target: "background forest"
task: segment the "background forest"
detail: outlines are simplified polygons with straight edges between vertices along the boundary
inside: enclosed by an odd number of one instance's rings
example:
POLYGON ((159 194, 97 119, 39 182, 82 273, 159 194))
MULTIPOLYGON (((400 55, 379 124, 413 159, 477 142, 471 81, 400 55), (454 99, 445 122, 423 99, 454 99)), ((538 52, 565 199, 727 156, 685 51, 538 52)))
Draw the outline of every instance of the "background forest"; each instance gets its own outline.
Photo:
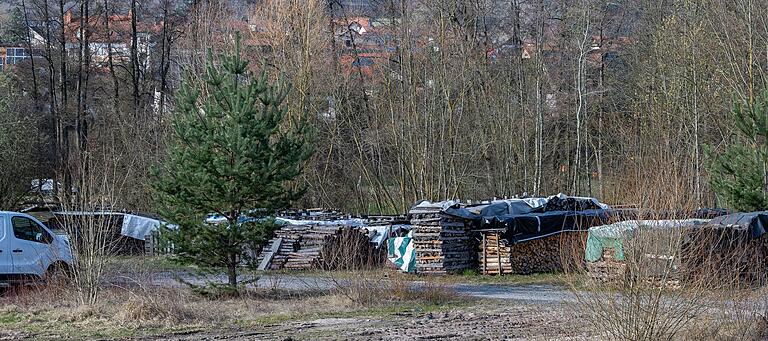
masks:
POLYGON ((603 202, 672 207, 730 206, 710 185, 710 169, 716 157, 733 145, 756 151, 766 141, 741 137, 734 123, 734 102, 752 108, 765 87, 768 62, 768 2, 752 0, 636 0, 632 1, 468 0, 78 0, 2 0, 0 23, 3 62, 0 83, 0 206, 14 208, 36 178, 40 190, 49 178, 55 192, 95 179, 113 184, 120 209, 151 211, 150 171, 165 159, 175 92, 182 79, 202 84, 207 52, 231 49, 236 31, 243 35, 243 50, 255 74, 265 69, 273 78, 281 74, 294 86, 286 99, 289 125, 309 117, 316 129, 315 152, 297 186, 309 190, 297 206, 332 207, 358 213, 402 213, 417 200, 471 199, 564 193, 599 197, 603 202))

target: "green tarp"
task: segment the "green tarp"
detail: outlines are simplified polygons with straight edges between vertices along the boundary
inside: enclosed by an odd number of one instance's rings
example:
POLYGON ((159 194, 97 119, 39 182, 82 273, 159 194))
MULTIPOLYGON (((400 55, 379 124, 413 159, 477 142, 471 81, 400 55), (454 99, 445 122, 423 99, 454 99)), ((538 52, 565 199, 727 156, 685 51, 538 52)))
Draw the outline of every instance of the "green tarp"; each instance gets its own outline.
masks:
POLYGON ((415 272, 416 259, 415 250, 412 242, 412 234, 410 233, 404 237, 392 237, 388 239, 388 258, 397 268, 404 272, 415 272))
POLYGON ((588 262, 595 262, 601 259, 605 248, 614 248, 614 259, 624 261, 624 248, 626 240, 630 239, 638 229, 642 228, 661 229, 672 229, 696 226, 705 224, 709 221, 705 219, 688 219, 686 220, 633 220, 620 222, 612 224, 593 227, 589 229, 585 253, 585 260, 588 262))

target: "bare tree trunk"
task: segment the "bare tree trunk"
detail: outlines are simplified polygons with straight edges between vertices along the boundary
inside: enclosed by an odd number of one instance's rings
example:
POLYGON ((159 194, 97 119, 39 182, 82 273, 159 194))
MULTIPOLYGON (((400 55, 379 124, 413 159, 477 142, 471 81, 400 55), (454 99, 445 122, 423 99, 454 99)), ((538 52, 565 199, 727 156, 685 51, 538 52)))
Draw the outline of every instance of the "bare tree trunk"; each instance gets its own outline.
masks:
POLYGON ((60 179, 61 160, 59 156, 61 152, 61 146, 58 139, 59 131, 59 111, 57 111, 56 73, 56 66, 54 61, 52 41, 51 23, 53 19, 51 18, 49 10, 49 4, 48 0, 44 0, 43 5, 43 17, 45 24, 45 56, 48 66, 48 75, 49 107, 49 111, 51 127, 54 131, 54 140, 52 144, 53 172, 53 192, 55 197, 58 197, 59 189, 58 182, 60 179))
POLYGON ((138 57, 138 41, 137 18, 137 4, 138 0, 131 0, 131 13, 130 17, 131 23, 131 38, 130 59, 131 65, 132 87, 133 111, 134 117, 138 117, 139 113, 140 99, 140 70, 138 57))
POLYGON ((107 38, 107 50, 108 66, 113 85, 113 98, 114 106, 115 110, 119 110, 119 82, 115 71, 113 55, 112 34, 110 27, 109 18, 111 11, 109 4, 109 0, 104 0, 103 4, 104 18, 105 27, 104 28, 105 34, 107 38))
POLYGON ((65 18, 65 0, 59 0, 59 9, 60 13, 59 22, 62 23, 60 29, 60 52, 59 83, 60 94, 59 109, 59 117, 56 124, 56 141, 59 151, 57 156, 58 162, 57 176, 54 182, 54 191, 58 196, 58 181, 63 178, 64 192, 64 201, 67 201, 71 192, 72 184, 70 170, 68 165, 69 161, 69 156, 68 135, 65 123, 68 111, 68 91, 67 60, 66 29, 71 24, 65 18))
MULTIPOLYGON (((573 194, 581 194, 582 144, 583 134, 582 130, 584 125, 583 118, 586 114, 587 99, 586 88, 586 61, 591 35, 589 34, 590 28, 590 11, 589 4, 585 4, 585 0, 582 0, 583 22, 583 32, 580 36, 581 39, 578 46, 578 53, 575 83, 577 94, 577 107, 575 115, 576 125, 576 141, 575 164, 573 168, 573 180, 571 190, 573 194)), ((582 160, 586 164, 588 160, 582 160)))

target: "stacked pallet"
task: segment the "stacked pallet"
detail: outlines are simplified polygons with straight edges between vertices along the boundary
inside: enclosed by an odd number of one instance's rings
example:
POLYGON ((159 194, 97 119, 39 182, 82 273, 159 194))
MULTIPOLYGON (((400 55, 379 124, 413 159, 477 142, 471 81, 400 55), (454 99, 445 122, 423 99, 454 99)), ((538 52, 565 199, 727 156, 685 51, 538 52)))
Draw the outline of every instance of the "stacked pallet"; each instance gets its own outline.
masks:
POLYGON ((478 256, 480 263, 480 269, 483 274, 503 275, 512 273, 512 267, 510 255, 511 253, 511 247, 507 246, 506 243, 501 240, 501 234, 497 232, 482 233, 482 239, 478 256))
POLYGON ((475 259, 473 253, 474 240, 471 235, 470 226, 464 219, 445 214, 440 207, 422 206, 416 206, 409 212, 411 219, 413 242, 416 255, 416 272, 420 273, 435 274, 456 273, 468 269, 473 268, 475 259))
POLYGON ((317 267, 319 264, 320 250, 324 243, 325 238, 336 234, 338 228, 334 226, 328 227, 324 226, 320 227, 305 225, 289 225, 283 227, 275 232, 275 237, 269 243, 265 249, 267 250, 276 249, 276 252, 272 255, 271 264, 266 268, 275 270, 280 269, 308 269, 317 267))
POLYGON ((386 259, 386 251, 382 248, 378 249, 370 243, 368 230, 339 225, 287 225, 276 231, 275 236, 264 249, 257 260, 260 270, 279 270, 283 269, 296 270, 322 269, 326 270, 343 269, 359 269, 381 265, 386 259))

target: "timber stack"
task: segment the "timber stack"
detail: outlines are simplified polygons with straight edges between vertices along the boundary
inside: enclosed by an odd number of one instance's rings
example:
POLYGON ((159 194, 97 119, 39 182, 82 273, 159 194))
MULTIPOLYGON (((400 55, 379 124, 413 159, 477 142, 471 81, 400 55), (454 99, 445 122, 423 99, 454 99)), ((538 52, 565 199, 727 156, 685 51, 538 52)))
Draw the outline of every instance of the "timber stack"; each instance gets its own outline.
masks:
POLYGON ((587 230, 560 233, 539 239, 528 241, 514 245, 511 249, 510 258, 513 273, 518 274, 531 274, 536 273, 559 272, 566 270, 573 267, 582 265, 584 257, 584 252, 587 236, 587 230), (573 264, 573 262, 578 262, 578 264, 573 264))
POLYGON ((586 240, 586 231, 578 231, 566 232, 520 243, 511 245, 504 239, 500 231, 482 231, 482 237, 478 255, 480 266, 480 271, 484 274, 500 275, 509 274, 527 274, 565 271, 569 267, 581 265, 584 255, 584 247, 586 240))
POLYGON ((469 222, 464 219, 446 214, 439 206, 415 206, 410 211, 412 230, 412 239, 416 255, 416 273, 436 274, 457 273, 474 267, 474 260, 473 249, 474 241, 472 237, 469 222))
POLYGON ((370 242, 370 236, 368 230, 363 228, 357 228, 341 225, 287 225, 276 231, 275 236, 262 251, 257 261, 261 270, 279 270, 284 269, 299 270, 322 269, 326 270, 371 268, 382 264, 386 259, 386 252, 384 248, 378 248, 370 242))
POLYGON ((612 247, 605 247, 603 250, 602 256, 600 260, 596 262, 586 262, 589 277, 599 282, 611 282, 621 280, 625 276, 627 267, 625 262, 615 258, 616 249, 612 247))
POLYGON ((696 229, 689 229, 681 246, 681 254, 680 277, 686 280, 711 285, 728 285, 761 286, 768 283, 768 236, 764 235, 757 238, 751 238, 749 230, 713 225, 709 225, 696 229))

